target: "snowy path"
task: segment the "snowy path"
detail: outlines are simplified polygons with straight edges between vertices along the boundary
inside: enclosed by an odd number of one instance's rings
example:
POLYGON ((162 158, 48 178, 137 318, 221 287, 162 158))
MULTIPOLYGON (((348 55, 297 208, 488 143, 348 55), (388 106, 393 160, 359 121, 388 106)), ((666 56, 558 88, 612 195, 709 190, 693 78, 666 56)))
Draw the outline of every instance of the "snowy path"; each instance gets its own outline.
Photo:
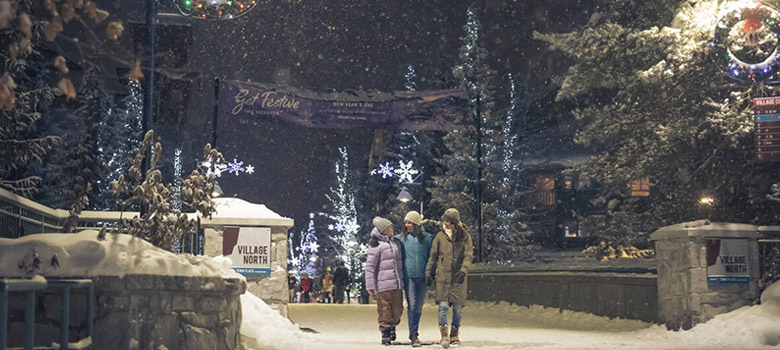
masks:
MULTIPOLYGON (((717 326, 712 331, 686 332, 671 332, 660 326, 631 320, 614 320, 587 314, 535 307, 527 308, 504 304, 471 303, 464 311, 461 339, 463 343, 459 348, 500 349, 705 349, 779 349, 774 347, 745 344, 736 337, 729 341, 730 337, 716 336, 717 326)), ((312 343, 306 348, 347 350, 352 349, 379 349, 398 348, 382 346, 376 322, 376 309, 374 305, 295 304, 290 306, 290 319, 301 327, 310 328, 320 333, 310 335, 312 343)), ((439 339, 436 321, 436 309, 434 305, 425 305, 421 322, 420 337, 423 342, 430 344, 422 348, 441 349, 438 345, 431 344, 439 339)), ((407 321, 405 313, 398 328, 398 341, 402 347, 409 347, 407 321)))

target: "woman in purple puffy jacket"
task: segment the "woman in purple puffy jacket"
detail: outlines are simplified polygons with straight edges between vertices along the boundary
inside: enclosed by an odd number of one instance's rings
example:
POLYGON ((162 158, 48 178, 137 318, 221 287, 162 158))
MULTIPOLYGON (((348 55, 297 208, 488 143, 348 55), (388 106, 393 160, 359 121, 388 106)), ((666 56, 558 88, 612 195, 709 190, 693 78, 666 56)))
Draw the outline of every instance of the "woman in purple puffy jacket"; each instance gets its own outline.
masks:
POLYGON ((389 220, 376 216, 373 220, 374 228, 371 233, 365 271, 365 283, 367 292, 376 299, 377 305, 379 328, 382 334, 382 344, 389 345, 396 339, 395 330, 400 321, 403 311, 403 248, 403 244, 393 237, 393 225, 389 220))

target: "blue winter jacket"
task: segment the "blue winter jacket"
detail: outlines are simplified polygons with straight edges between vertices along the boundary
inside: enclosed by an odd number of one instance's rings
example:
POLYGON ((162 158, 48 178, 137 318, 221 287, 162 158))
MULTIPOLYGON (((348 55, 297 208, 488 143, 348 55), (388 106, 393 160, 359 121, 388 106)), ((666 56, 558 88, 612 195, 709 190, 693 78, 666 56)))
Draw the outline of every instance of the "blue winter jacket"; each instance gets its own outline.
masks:
POLYGON ((422 244, 413 234, 408 234, 405 240, 402 234, 396 234, 395 238, 401 242, 404 246, 405 259, 404 262, 404 268, 405 278, 425 278, 425 271, 432 243, 432 235, 428 233, 421 227, 422 233, 424 238, 422 244))

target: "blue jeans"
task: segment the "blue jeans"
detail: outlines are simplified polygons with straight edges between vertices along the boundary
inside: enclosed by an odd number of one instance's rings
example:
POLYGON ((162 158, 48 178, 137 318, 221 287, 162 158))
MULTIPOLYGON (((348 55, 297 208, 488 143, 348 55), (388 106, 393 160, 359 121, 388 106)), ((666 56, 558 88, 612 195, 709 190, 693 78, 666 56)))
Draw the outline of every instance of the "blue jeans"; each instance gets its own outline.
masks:
POLYGON ((409 326, 410 338, 414 335, 418 334, 419 323, 422 313, 422 309, 427 289, 424 278, 409 278, 405 280, 405 291, 407 303, 408 325, 409 326))
MULTIPOLYGON (((438 304, 439 307, 438 312, 438 320, 439 326, 447 326, 447 314, 450 307, 450 303, 447 301, 443 301, 438 304)), ((454 302, 451 306, 453 311, 452 324, 451 322, 452 327, 458 328, 460 327, 463 305, 454 302)))

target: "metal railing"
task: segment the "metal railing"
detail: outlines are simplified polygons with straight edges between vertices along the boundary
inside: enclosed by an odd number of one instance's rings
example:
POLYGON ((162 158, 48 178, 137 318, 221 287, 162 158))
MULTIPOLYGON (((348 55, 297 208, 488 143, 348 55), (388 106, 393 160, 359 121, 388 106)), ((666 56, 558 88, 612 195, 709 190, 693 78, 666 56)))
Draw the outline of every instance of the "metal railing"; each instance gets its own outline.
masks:
MULTIPOLYGON (((50 233, 61 232, 63 224, 69 215, 68 211, 60 209, 54 209, 10 192, 0 188, 0 238, 16 238, 30 234, 41 233, 50 233)), ((83 211, 80 216, 75 230, 80 231, 88 229, 96 229, 104 226, 111 227, 116 227, 122 218, 131 218, 140 214, 135 212, 97 211, 83 211)))
POLYGON ((25 304, 24 349, 29 350, 36 348, 34 344, 35 336, 35 301, 36 292, 50 287, 61 291, 60 312, 60 344, 45 348, 52 349, 58 348, 62 350, 69 349, 91 349, 94 330, 95 301, 93 280, 87 279, 53 279, 47 280, 41 276, 33 279, 0 279, 0 350, 6 350, 8 337, 8 302, 10 292, 26 292, 25 304), (70 297, 72 289, 86 289, 86 312, 85 316, 86 330, 85 338, 73 343, 69 343, 70 317, 70 297))
POLYGON ((779 280, 780 280, 780 239, 768 239, 758 239, 759 249, 759 276, 762 289, 779 280))
POLYGON ((25 302, 24 349, 32 350, 34 345, 35 319, 35 294, 37 290, 41 290, 47 288, 47 281, 42 278, 36 278, 34 279, 0 279, 0 350, 6 350, 7 346, 8 316, 8 301, 10 292, 22 292, 26 294, 25 302))

